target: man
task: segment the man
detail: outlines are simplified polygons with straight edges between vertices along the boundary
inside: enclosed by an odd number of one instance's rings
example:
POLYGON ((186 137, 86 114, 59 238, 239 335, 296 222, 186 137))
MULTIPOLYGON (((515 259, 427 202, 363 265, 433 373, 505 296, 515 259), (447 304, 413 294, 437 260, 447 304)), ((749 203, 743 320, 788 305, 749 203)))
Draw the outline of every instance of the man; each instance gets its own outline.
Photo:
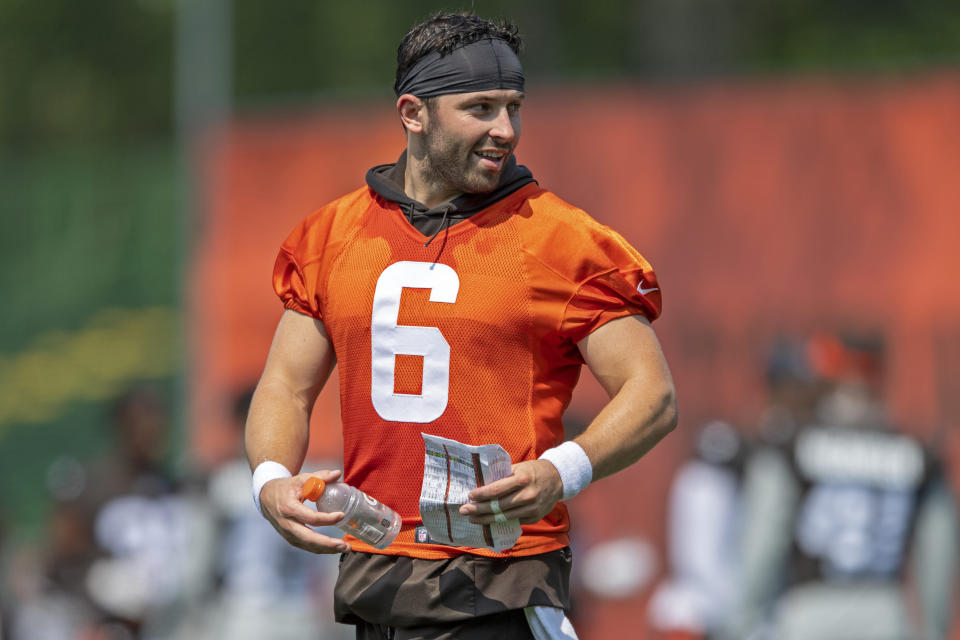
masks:
POLYGON ((869 336, 819 334, 799 344, 797 366, 770 381, 782 416, 764 425, 763 437, 746 461, 744 473, 739 575, 720 638, 773 637, 783 640, 847 640, 944 639, 948 637, 958 556, 956 544, 959 534, 955 498, 935 453, 913 435, 896 427, 886 408, 882 392, 885 359, 882 339, 869 336), (814 404, 812 408, 784 400, 804 397, 814 404), (806 421, 783 419, 809 416, 806 421))
MULTIPOLYGON (((268 521, 292 544, 319 553, 343 553, 334 604, 338 620, 357 625, 357 638, 576 637, 562 610, 568 607, 569 521, 564 503, 589 483, 632 465, 676 425, 674 386, 650 321, 660 313, 660 289, 650 265, 618 235, 537 185, 530 172, 512 157, 519 139, 524 86, 516 27, 462 14, 439 15, 412 29, 398 47, 397 108, 408 146, 396 164, 374 167, 367 175, 367 185, 310 215, 284 242, 274 270, 274 286, 285 307, 248 418, 246 444, 254 476, 254 496, 268 521), (343 541, 315 533, 310 527, 336 523, 342 513, 319 513, 302 504, 301 488, 310 474, 291 475, 304 461, 311 406, 336 361, 339 367, 344 443, 344 480, 398 510, 404 528, 390 547, 379 551, 349 536, 343 541), (517 519, 524 527, 517 544, 503 551, 438 545, 422 534, 419 505, 425 451, 421 432, 474 445, 498 443, 512 456, 512 475, 474 490, 458 511, 480 525, 517 519), (610 402, 575 442, 564 442, 561 418, 584 362, 612 397, 610 402)), ((333 482, 339 470, 313 474, 333 482)))

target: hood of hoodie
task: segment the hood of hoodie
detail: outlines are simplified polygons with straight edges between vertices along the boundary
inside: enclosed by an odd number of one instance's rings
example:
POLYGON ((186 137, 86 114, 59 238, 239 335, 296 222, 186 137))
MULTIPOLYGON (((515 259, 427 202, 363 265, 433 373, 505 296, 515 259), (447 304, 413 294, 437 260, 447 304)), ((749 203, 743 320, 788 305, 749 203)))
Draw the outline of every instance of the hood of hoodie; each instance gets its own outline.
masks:
POLYGON ((435 236, 442 228, 451 226, 488 207, 531 182, 535 182, 532 173, 526 166, 516 164, 516 158, 511 155, 497 185, 491 192, 475 194, 464 194, 446 203, 430 208, 406 195, 404 191, 404 181, 406 166, 406 150, 395 163, 375 166, 366 173, 366 183, 373 191, 386 200, 397 203, 413 227, 426 236, 435 236))

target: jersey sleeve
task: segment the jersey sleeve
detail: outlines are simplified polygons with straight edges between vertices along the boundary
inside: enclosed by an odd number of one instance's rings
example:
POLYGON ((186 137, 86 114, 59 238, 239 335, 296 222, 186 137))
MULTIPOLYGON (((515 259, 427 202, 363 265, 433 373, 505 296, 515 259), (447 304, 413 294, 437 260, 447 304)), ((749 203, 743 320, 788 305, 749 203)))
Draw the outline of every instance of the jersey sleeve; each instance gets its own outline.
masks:
POLYGON ((614 319, 631 315, 641 315, 651 321, 659 316, 661 309, 661 291, 656 275, 651 265, 617 233, 604 227, 601 233, 594 234, 594 241, 579 249, 580 259, 585 266, 581 268, 586 277, 579 281, 566 306, 561 323, 561 332, 571 340, 576 343, 604 324, 614 319))
POLYGON ((318 285, 317 287, 318 270, 316 261, 309 258, 310 244, 305 224, 301 224, 286 239, 280 249, 273 269, 273 287, 285 308, 322 320, 322 313, 318 285))

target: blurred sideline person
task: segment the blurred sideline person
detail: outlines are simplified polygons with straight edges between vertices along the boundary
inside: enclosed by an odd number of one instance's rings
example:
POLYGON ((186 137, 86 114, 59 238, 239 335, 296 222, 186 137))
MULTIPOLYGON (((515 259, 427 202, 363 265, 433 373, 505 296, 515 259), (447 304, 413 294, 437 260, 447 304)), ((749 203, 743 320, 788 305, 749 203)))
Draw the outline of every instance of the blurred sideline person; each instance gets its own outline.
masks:
POLYGON ((767 351, 764 375, 768 395, 766 407, 759 419, 758 432, 760 443, 777 446, 787 446, 802 427, 817 422, 817 412, 821 399, 829 391, 830 383, 823 369, 827 366, 825 360, 826 355, 818 345, 822 345, 822 339, 809 338, 799 339, 782 335, 775 338, 767 351))
MULTIPOLYGON (((406 149, 396 163, 371 168, 365 186, 310 215, 284 242, 274 269, 274 286, 285 307, 250 412, 245 439, 254 477, 254 497, 266 518, 292 544, 319 553, 343 553, 334 597, 337 620, 356 625, 357 638, 576 638, 564 611, 569 605, 569 520, 564 503, 588 484, 633 464, 675 427, 675 390, 651 322, 660 314, 661 292, 652 268, 622 237, 538 185, 512 155, 519 139, 524 86, 516 27, 466 14, 434 16, 405 35, 398 50, 396 108, 406 136, 406 149), (516 545, 504 551, 439 545, 417 534, 424 455, 423 432, 475 445, 499 443, 514 462, 510 476, 474 490, 459 512, 479 525, 516 519, 525 527, 516 545), (310 474, 299 474, 307 445, 310 409, 336 361, 339 371, 344 443, 344 480, 399 511, 404 528, 391 546, 379 551, 350 537, 340 541, 310 529, 339 521, 340 513, 318 513, 301 502, 301 488, 310 474), (565 441, 561 418, 584 362, 612 399, 576 441, 565 441)), ((332 482, 341 472, 329 470, 313 474, 332 482)))
POLYGON ((213 543, 211 523, 205 508, 205 498, 195 487, 186 485, 169 470, 165 462, 171 430, 168 401, 156 387, 137 384, 117 398, 112 415, 117 441, 115 454, 91 467, 88 487, 81 499, 88 504, 93 515, 93 531, 99 554, 87 573, 86 586, 91 598, 110 615, 116 625, 126 627, 134 638, 170 637, 185 618, 189 609, 206 588, 204 580, 213 543))
MULTIPOLYGON (((650 619, 653 627, 665 640, 695 640, 718 637, 729 623, 738 592, 736 586, 740 578, 744 464, 753 443, 743 437, 728 423, 718 420, 706 424, 697 435, 693 455, 679 467, 671 485, 668 507, 667 532, 668 574, 650 600, 650 619)), ((768 399, 760 419, 761 446, 787 446, 802 426, 813 422, 818 399, 823 392, 824 383, 813 369, 805 341, 779 336, 770 345, 763 369, 768 399)))
POLYGON ((162 394, 152 386, 135 385, 115 399, 110 415, 115 448, 87 467, 72 458, 60 458, 48 469, 48 486, 55 500, 48 525, 48 545, 33 561, 27 549, 15 578, 16 607, 12 616, 12 640, 125 640, 174 637, 186 613, 204 591, 203 572, 208 563, 205 555, 212 545, 202 498, 186 491, 163 464, 169 428, 167 404, 162 394))
POLYGON ((741 589, 723 637, 733 640, 770 638, 778 640, 902 640, 906 638, 945 639, 950 622, 957 557, 957 506, 937 460, 917 439, 893 429, 881 400, 883 349, 880 341, 820 335, 804 346, 812 369, 830 384, 822 390, 812 422, 797 427, 786 439, 779 430, 751 456, 745 473, 741 589))
POLYGON ((666 640, 696 640, 713 637, 725 625, 736 591, 729 586, 737 582, 739 570, 739 546, 744 443, 738 432, 728 423, 717 420, 706 423, 697 435, 693 456, 679 467, 671 485, 668 504, 667 531, 668 574, 651 597, 649 616, 654 629, 666 640))
POLYGON ((89 598, 84 583, 87 571, 96 554, 88 516, 72 501, 55 498, 43 538, 38 544, 19 545, 12 553, 8 565, 3 567, 5 581, 2 601, 4 613, 8 614, 7 635, 0 633, 0 637, 16 640, 70 640, 94 632, 106 616, 89 598))
MULTIPOLYGON (((211 507, 217 521, 217 551, 214 561, 214 572, 217 589, 207 637, 237 640, 255 640, 268 637, 274 640, 340 639, 348 628, 334 622, 329 600, 337 570, 335 557, 314 554, 286 543, 249 504, 251 473, 242 449, 243 430, 253 393, 252 388, 236 396, 232 413, 238 432, 238 457, 216 468, 210 476, 209 491, 211 507)), ((337 529, 330 527, 326 535, 337 535, 337 529)))

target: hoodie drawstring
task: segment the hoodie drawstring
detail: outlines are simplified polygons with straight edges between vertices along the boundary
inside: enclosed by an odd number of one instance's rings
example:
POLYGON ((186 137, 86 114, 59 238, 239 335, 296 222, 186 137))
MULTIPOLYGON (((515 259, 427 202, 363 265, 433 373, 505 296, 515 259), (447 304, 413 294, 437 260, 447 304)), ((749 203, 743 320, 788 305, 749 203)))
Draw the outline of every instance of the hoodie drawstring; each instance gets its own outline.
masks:
POLYGON ((437 230, 428 240, 424 245, 424 247, 428 247, 444 228, 449 228, 448 219, 448 215, 451 210, 455 209, 455 205, 449 204, 449 203, 443 207, 443 216, 441 220, 441 223, 437 230))

